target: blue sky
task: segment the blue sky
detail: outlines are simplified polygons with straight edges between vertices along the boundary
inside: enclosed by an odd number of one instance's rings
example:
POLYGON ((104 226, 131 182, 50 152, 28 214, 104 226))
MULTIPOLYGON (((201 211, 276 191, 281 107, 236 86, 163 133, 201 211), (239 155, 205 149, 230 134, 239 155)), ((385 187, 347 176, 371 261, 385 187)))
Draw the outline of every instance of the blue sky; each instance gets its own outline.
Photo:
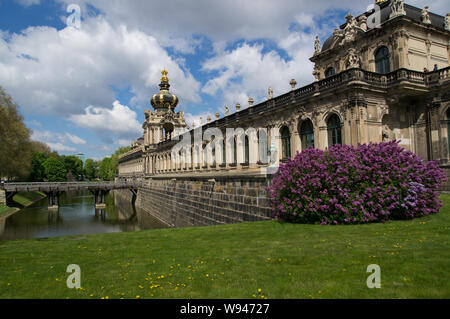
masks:
MULTIPOLYGON (((266 0, 195 0, 144 1, 98 0, 0 0, 0 84, 19 106, 28 127, 33 130, 32 138, 46 143, 61 154, 84 153, 87 158, 100 159, 113 153, 118 147, 127 145, 142 134, 143 110, 150 109, 149 98, 158 91, 161 68, 167 68, 172 92, 179 96, 180 103, 176 110, 184 110, 189 125, 217 112, 223 116, 225 104, 233 111, 236 103, 246 108, 249 96, 257 103, 265 100, 268 86, 273 86, 275 96, 290 90, 289 79, 296 79, 299 87, 314 81, 311 74, 313 66, 309 59, 313 52, 314 37, 318 34, 323 43, 333 30, 344 22, 346 13, 360 14, 373 0, 319 0, 315 1, 295 0, 272 1, 266 0), (70 4, 77 4, 81 11, 80 29, 67 25, 67 18, 74 12, 66 12, 70 4)), ((450 10, 447 0, 428 1, 412 0, 405 2, 421 7, 428 4, 432 12, 444 15, 450 10)))

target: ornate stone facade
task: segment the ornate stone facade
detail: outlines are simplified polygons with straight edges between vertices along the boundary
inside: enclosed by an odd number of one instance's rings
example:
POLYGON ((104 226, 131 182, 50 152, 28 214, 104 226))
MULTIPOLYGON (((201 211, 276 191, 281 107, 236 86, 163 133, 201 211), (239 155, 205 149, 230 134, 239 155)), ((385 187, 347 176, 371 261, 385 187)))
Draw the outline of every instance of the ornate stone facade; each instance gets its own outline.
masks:
POLYGON ((235 113, 230 113, 228 106, 224 117, 203 123, 188 130, 182 112, 174 113, 178 98, 168 92, 168 80, 164 71, 160 86, 162 91, 151 99, 156 111, 145 111, 144 142, 119 158, 119 176, 137 175, 148 178, 175 178, 193 176, 254 176, 261 174, 261 168, 269 166, 269 162, 260 160, 277 156, 281 161, 308 147, 325 148, 337 143, 352 145, 398 139, 401 146, 414 152, 426 160, 438 159, 443 166, 450 165, 450 66, 450 33, 446 28, 449 18, 429 13, 430 23, 421 21, 422 10, 404 3, 400 0, 380 1, 381 24, 379 28, 369 28, 367 22, 374 11, 366 12, 356 17, 347 14, 345 24, 338 29, 319 47, 320 41, 315 41, 315 54, 310 60, 315 63, 314 72, 317 81, 297 89, 291 80, 292 90, 278 97, 273 97, 273 90, 268 89, 268 99, 256 105, 249 101, 250 107, 241 110, 237 105, 235 113), (247 134, 245 139, 237 139, 235 145, 226 138, 226 128, 242 128, 247 134), (223 137, 195 142, 195 135, 202 137, 208 128, 219 128, 223 133, 223 137), (181 136, 190 138, 192 142, 188 148, 173 152, 181 136), (251 132, 248 128, 267 128, 268 140, 265 144, 258 142, 261 131, 251 132))

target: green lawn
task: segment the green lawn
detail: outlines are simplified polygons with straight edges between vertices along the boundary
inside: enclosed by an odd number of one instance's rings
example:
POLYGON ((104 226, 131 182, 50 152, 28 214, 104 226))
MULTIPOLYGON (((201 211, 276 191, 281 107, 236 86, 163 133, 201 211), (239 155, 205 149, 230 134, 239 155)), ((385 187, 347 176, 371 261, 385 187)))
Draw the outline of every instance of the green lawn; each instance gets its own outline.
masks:
POLYGON ((0 218, 3 215, 5 215, 11 212, 16 210, 17 209, 13 208, 7 206, 3 204, 0 204, 0 218))
POLYGON ((35 201, 44 197, 45 197, 45 193, 34 191, 36 192, 20 192, 16 194, 13 198, 14 201, 19 204, 23 206, 27 206, 31 204, 35 201))
POLYGON ((442 195, 445 205, 439 214, 415 220, 390 222, 381 224, 342 226, 298 225, 280 223, 273 221, 205 227, 154 230, 128 233, 123 233, 0 242, 0 298, 218 298, 450 298, 450 195, 442 195), (81 290, 66 288, 66 267, 70 264, 78 264, 81 268, 81 290), (381 268, 381 289, 369 289, 366 285, 367 276, 366 269, 369 264, 378 264, 381 268))

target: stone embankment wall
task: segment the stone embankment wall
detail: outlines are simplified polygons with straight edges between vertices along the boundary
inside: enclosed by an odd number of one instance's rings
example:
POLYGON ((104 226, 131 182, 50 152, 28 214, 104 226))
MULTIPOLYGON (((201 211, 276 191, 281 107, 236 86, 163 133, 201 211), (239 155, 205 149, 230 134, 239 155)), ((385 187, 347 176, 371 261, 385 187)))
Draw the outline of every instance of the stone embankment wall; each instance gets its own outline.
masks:
POLYGON ((268 177, 252 176, 215 177, 214 179, 203 177, 196 177, 178 176, 176 177, 154 178, 144 179, 143 186, 139 189, 136 202, 136 206, 148 212, 163 221, 174 227, 211 225, 252 221, 267 220, 272 218, 272 212, 266 188, 269 184, 268 177))
POLYGON ((440 167, 445 171, 448 181, 448 182, 443 184, 440 188, 440 191, 447 193, 450 193, 450 166, 442 166, 444 167, 440 167))
POLYGON ((6 195, 4 190, 0 190, 0 204, 6 205, 6 195))

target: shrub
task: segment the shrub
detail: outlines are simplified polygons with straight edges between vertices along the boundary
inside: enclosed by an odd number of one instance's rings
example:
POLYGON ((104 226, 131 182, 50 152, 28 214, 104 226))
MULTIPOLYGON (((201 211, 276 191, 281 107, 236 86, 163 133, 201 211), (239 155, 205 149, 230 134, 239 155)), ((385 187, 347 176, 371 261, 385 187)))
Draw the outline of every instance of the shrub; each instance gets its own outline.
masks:
POLYGON ((356 148, 346 145, 336 145, 324 151, 317 149, 308 149, 296 154, 295 158, 281 165, 268 190, 274 207, 274 218, 297 223, 346 224, 377 222, 384 222, 390 219, 409 219, 437 213, 442 204, 438 199, 437 190, 441 183, 447 180, 445 174, 436 161, 425 162, 415 154, 400 147, 398 141, 378 143, 361 144, 356 148))

